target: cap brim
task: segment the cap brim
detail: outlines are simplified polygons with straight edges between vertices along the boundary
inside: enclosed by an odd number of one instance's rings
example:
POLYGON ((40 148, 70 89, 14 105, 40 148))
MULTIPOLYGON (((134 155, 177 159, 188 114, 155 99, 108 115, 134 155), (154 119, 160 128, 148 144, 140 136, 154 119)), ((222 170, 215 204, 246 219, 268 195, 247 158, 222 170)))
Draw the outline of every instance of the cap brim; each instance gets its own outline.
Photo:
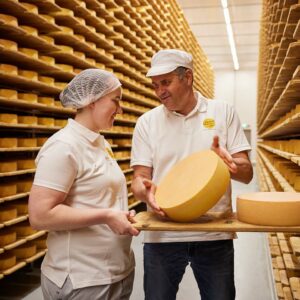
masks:
POLYGON ((161 75, 169 73, 173 71, 178 67, 176 66, 154 66, 156 67, 151 67, 148 72, 147 71, 146 77, 149 77, 161 75))

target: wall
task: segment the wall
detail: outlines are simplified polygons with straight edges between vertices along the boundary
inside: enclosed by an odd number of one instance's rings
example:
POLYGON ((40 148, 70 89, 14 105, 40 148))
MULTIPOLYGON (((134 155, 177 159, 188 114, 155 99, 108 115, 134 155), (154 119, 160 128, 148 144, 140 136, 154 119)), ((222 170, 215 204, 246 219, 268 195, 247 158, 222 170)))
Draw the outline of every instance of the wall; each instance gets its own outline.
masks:
POLYGON ((251 158, 252 162, 256 162, 256 141, 257 137, 256 130, 256 104, 257 82, 257 70, 237 71, 226 70, 222 71, 216 70, 215 73, 215 98, 223 100, 228 102, 234 106, 240 118, 242 124, 245 123, 249 124, 251 128, 251 145, 253 150, 251 154, 251 158))

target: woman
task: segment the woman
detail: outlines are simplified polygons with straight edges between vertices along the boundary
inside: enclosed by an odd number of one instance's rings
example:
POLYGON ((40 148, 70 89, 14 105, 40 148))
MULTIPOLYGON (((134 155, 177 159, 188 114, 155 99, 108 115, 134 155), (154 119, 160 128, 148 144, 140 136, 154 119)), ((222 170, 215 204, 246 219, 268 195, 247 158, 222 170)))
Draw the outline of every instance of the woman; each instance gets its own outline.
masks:
POLYGON ((99 134, 99 130, 104 130, 112 127, 116 114, 123 113, 120 106, 121 94, 121 83, 112 73, 98 69, 88 69, 83 71, 74 78, 59 96, 63 106, 78 109, 74 120, 70 119, 65 127, 49 138, 40 151, 36 159, 37 168, 29 200, 29 216, 31 225, 36 229, 49 231, 47 242, 48 250, 41 267, 42 273, 41 281, 44 299, 129 299, 132 289, 134 274, 134 256, 130 247, 131 236, 135 236, 139 233, 131 224, 134 214, 127 211, 127 190, 125 177, 111 154, 110 146, 103 136, 99 134))

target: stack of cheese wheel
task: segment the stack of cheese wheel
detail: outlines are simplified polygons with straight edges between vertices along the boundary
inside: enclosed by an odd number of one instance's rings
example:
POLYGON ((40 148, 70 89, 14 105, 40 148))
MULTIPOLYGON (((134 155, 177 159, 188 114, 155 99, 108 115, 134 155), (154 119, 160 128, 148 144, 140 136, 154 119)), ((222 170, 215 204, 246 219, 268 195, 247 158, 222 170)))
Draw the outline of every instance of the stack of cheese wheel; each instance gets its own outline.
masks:
POLYGON ((237 196, 237 217, 239 221, 256 225, 273 226, 300 226, 300 193, 286 192, 259 192, 255 193, 251 193, 237 196))
POLYGON ((192 221, 205 213, 214 206, 226 191, 230 180, 230 175, 227 167, 220 157, 211 150, 196 152, 175 164, 158 185, 155 196, 157 202, 161 209, 166 213, 168 217, 176 221, 183 222, 192 221))

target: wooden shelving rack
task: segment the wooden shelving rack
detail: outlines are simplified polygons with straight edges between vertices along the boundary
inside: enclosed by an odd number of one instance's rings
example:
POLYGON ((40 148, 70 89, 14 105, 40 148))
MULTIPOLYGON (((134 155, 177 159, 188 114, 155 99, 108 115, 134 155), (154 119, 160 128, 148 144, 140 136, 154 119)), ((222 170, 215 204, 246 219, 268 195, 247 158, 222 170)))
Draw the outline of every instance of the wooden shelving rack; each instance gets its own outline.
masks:
MULTIPOLYGON (((261 191, 277 191, 300 192, 300 66, 300 2, 296 0, 264 0, 260 35, 260 47, 258 81, 257 127, 258 133, 258 160, 257 170, 261 191)), ((274 279, 277 291, 278 299, 300 299, 300 236, 294 233, 269 234, 269 242, 272 259, 274 279)))
MULTIPOLYGON (((153 91, 150 79, 145 77, 152 55, 160 49, 171 48, 185 49, 193 54, 195 67, 195 88, 208 98, 213 98, 214 77, 212 68, 188 25, 176 0, 167 1, 154 0, 7 0, 0 4, 0 132, 0 237, 8 232, 17 233, 20 225, 28 226, 28 197, 35 170, 34 159, 46 139, 66 124, 66 120, 74 116, 75 110, 62 108, 57 97, 66 84, 79 72, 87 68, 100 68, 114 72, 123 84, 123 97, 122 101, 123 115, 118 116, 112 130, 102 132, 112 146, 116 158, 126 177, 128 189, 129 208, 139 205, 139 201, 135 200, 130 190, 133 171, 130 167, 130 156, 132 132, 138 117, 150 109, 160 104, 153 91), (15 217, 7 219, 4 212, 11 209, 16 212, 15 217)), ((0 246, 0 267, 2 258, 14 256, 16 249, 37 242, 36 251, 29 257, 18 259, 9 267, 0 269, 0 279, 8 275, 45 254, 46 247, 42 246, 47 234, 45 231, 33 232, 23 236, 17 234, 13 240, 0 246)))

